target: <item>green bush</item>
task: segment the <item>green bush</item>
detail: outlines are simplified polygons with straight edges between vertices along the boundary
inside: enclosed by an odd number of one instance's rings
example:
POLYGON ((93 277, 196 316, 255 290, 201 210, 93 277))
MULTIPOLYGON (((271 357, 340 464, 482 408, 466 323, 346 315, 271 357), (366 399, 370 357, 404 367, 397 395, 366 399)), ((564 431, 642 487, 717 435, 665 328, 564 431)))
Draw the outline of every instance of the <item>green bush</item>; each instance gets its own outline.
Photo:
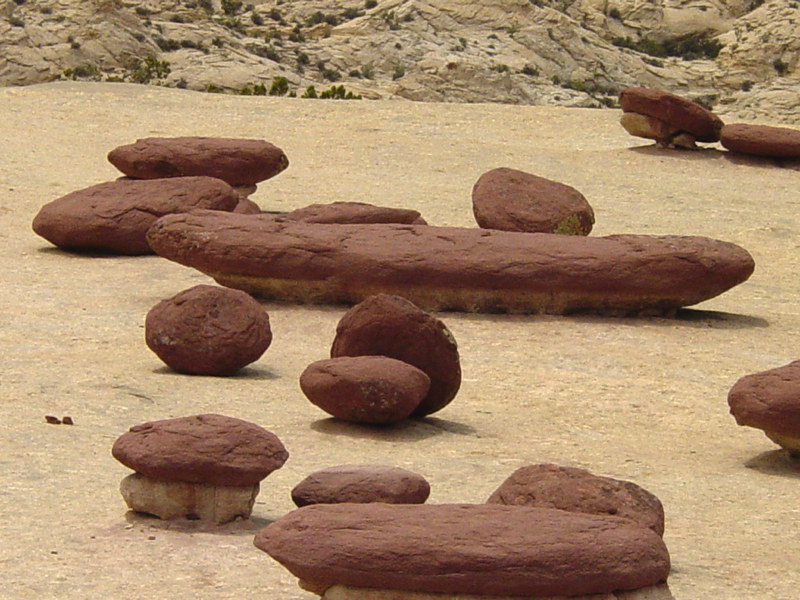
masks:
POLYGON ((540 72, 538 68, 530 64, 526 64, 520 72, 525 75, 533 77, 539 76, 540 72))
POLYGON ((288 92, 288 79, 282 76, 278 76, 274 78, 269 91, 269 96, 285 96, 288 92))
POLYGON ((399 64, 395 66, 395 68, 392 77, 393 81, 401 78, 404 77, 405 73, 405 68, 401 65, 399 64))
POLYGON ((224 13, 231 16, 235 15, 243 6, 243 2, 236 0, 221 0, 221 6, 224 13))
POLYGON ((778 74, 782 76, 788 72, 789 65, 780 58, 777 58, 773 61, 772 65, 775 70, 778 74))
POLYGON ((162 79, 170 75, 171 69, 169 62, 165 60, 159 61, 155 56, 151 55, 142 60, 138 61, 136 65, 129 75, 130 80, 135 83, 144 84, 150 83, 153 79, 162 79))

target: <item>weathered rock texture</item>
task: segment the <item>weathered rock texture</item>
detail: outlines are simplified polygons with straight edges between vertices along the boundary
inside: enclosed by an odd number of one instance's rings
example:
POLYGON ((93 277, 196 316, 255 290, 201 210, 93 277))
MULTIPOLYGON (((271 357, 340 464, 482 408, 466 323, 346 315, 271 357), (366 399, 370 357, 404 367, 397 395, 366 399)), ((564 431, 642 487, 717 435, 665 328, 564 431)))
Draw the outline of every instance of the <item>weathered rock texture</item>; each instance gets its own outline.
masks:
POLYGON ((299 507, 312 504, 367 503, 377 502, 395 504, 423 504, 430 494, 430 486, 426 479, 418 474, 401 468, 382 465, 343 465, 328 468, 312 473, 295 486, 291 493, 294 503, 299 507))
POLYGON ((134 144, 119 146, 108 153, 108 160, 127 176, 139 179, 152 179, 191 176, 207 176, 219 178, 233 186, 251 186, 277 175, 288 167, 288 160, 284 152, 276 146, 263 140, 248 139, 197 137, 178 137, 174 138, 146 138, 137 140, 134 144))
POLYGON ((311 223, 366 224, 388 223, 409 224, 427 224, 418 211, 407 209, 375 206, 370 204, 357 202, 335 202, 328 204, 316 204, 301 208, 280 216, 281 219, 311 223))
POLYGON ((473 211, 478 225, 483 228, 507 231, 550 233, 572 235, 589 235, 595 221, 594 212, 584 196, 573 187, 515 169, 502 167, 486 172, 476 181, 472 191, 473 211))
POLYGON ((690 0, 668 1, 537 0, 383 0, 370 10, 356 4, 346 8, 333 0, 276 3, 259 0, 249 4, 191 3, 172 1, 136 4, 98 0, 54 0, 42 8, 38 3, 5 1, 0 12, 0 85, 25 85, 64 77, 130 81, 238 93, 267 93, 276 77, 286 77, 289 91, 302 95, 308 86, 329 87, 332 80, 370 98, 396 97, 429 101, 485 101, 576 106, 609 105, 621 89, 635 85, 657 87, 711 102, 718 101, 744 119, 757 116, 799 122, 797 66, 798 58, 797 5, 783 0, 690 0), (788 88, 796 102, 787 104, 776 88, 788 88))
POLYGON ((662 535, 664 531, 664 508, 657 497, 634 483, 595 475, 586 470, 549 464, 523 466, 505 480, 488 498, 487 503, 517 506, 531 506, 602 515, 613 515, 629 519, 662 535))
POLYGON ((198 285, 159 303, 148 312, 145 322, 145 339, 148 347, 167 365, 178 372, 199 375, 230 375, 260 358, 272 342, 272 336, 268 314, 260 304, 245 292, 208 285, 198 285))
POLYGON ((255 424, 238 419, 215 414, 198 415, 150 422, 135 426, 118 438, 112 448, 112 455, 124 465, 149 478, 192 483, 203 483, 221 486, 248 486, 257 484, 269 474, 283 465, 288 457, 288 453, 276 435, 255 424))
POLYGON ((442 409, 455 398, 461 383, 461 369, 456 340, 441 320, 425 312, 404 298, 385 294, 379 294, 369 297, 349 310, 338 323, 335 337, 331 349, 331 358, 377 355, 393 358, 418 368, 430 378, 430 389, 411 414, 418 417, 427 415, 442 409))
POLYGON ((70 193, 43 206, 31 223, 35 232, 58 247, 70 250, 89 250, 133 255, 153 253, 146 241, 147 230, 159 217, 176 212, 183 212, 198 208, 233 211, 240 200, 239 195, 224 181, 210 177, 182 177, 169 180, 141 181, 124 178, 96 185, 70 193))
POLYGON ((259 492, 259 484, 240 486, 223 486, 201 483, 192 483, 150 478, 135 472, 123 479, 120 485, 120 491, 129 509, 134 511, 153 515, 165 520, 181 518, 196 519, 218 523, 225 523, 238 518, 249 518, 256 498, 259 492))
POLYGON ((451 594, 482 594, 498 596, 567 596, 637 589, 666 582, 670 567, 669 553, 660 537, 652 531, 623 519, 539 508, 490 505, 394 505, 374 504, 313 505, 295 510, 257 533, 254 545, 268 553, 301 580, 301 585, 319 593, 335 584, 365 588, 375 588, 451 594))
POLYGON ((384 356, 345 356, 311 363, 300 376, 300 388, 311 402, 329 414, 340 419, 357 423, 384 424, 394 423, 408 417, 428 394, 431 380, 423 371, 407 363, 384 356))
POLYGON ((662 90, 639 87, 624 89, 620 94, 620 105, 625 113, 634 113, 647 116, 657 120, 682 132, 692 135, 697 141, 706 142, 715 142, 720 140, 720 132, 724 124, 719 117, 697 103, 677 95, 662 90))
POLYGON ((745 376, 738 380, 728 393, 728 401, 731 413, 739 425, 762 429, 769 438, 796 456, 800 456, 800 361, 794 361, 788 365, 745 376))
POLYGON ((723 146, 730 151, 748 154, 784 158, 793 158, 800 157, 800 130, 778 127, 741 124, 732 124, 723 127, 720 140, 723 146))
POLYGON ((323 303, 354 303, 378 292, 402 295, 424 309, 565 314, 583 312, 617 314, 666 313, 713 297, 748 279, 754 268, 753 258, 742 248, 725 242, 699 237, 617 235, 599 238, 406 225, 319 225, 276 222, 274 218, 196 211, 190 215, 169 215, 159 220, 148 232, 148 241, 159 255, 205 272, 224 285, 243 289, 257 295, 291 301, 323 303))

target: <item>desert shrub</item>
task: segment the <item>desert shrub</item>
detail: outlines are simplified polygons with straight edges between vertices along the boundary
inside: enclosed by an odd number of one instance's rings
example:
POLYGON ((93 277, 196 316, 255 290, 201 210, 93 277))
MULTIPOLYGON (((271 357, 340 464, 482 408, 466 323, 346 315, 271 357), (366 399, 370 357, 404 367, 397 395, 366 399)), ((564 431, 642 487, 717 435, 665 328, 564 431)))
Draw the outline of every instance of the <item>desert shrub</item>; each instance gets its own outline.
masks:
POLYGON ((251 21, 255 26, 259 26, 263 25, 264 21, 262 17, 259 13, 255 12, 252 12, 250 16, 251 21))
POLYGON ((165 60, 159 61, 155 56, 151 55, 142 60, 138 61, 129 76, 130 81, 141 84, 146 84, 155 79, 162 79, 170 75, 171 69, 169 62, 165 60))
POLYGON ((205 85, 205 92, 210 93, 222 93, 224 92, 223 88, 215 84, 211 83, 205 85))
POLYGON ((9 24, 16 27, 23 27, 26 25, 25 24, 23 19, 17 16, 9 16, 8 19, 9 24))
POLYGON ((363 16, 363 12, 355 8, 347 8, 341 13, 341 17, 346 20, 351 20, 363 16))
POLYGON ((370 80, 374 79, 374 68, 372 64, 362 65, 361 72, 362 76, 366 79, 370 80))
POLYGON ((324 91, 319 94, 319 99, 342 99, 346 100, 355 99, 361 99, 361 96, 345 89, 344 85, 340 85, 338 86, 333 86, 329 89, 324 91))
POLYGON ((401 65, 399 64, 395 66, 394 71, 392 77, 393 81, 401 78, 405 75, 405 68, 401 65))
POLYGON ((741 91, 746 92, 752 91, 753 83, 754 82, 747 80, 741 83, 741 91))
POLYGON ((789 65, 780 58, 777 58, 773 61, 772 65, 776 72, 781 76, 787 73, 789 65))
POLYGON ((219 36, 215 36, 212 40, 211 44, 216 47, 220 47, 220 48, 224 46, 224 40, 219 36))
POLYGON ((329 81, 333 82, 338 81, 341 77, 340 72, 335 69, 326 68, 321 71, 322 77, 329 81))
POLYGON ((301 98, 309 98, 314 99, 318 98, 318 96, 315 88, 312 84, 306 88, 306 89, 301 98))
POLYGON ((288 92, 288 78, 281 76, 276 76, 273 80, 269 90, 269 96, 285 96, 288 92))
POLYGON ((372 9, 376 7, 378 3, 377 0, 365 0, 365 8, 369 10, 370 9, 372 9))
POLYGON ((235 15, 243 6, 243 2, 236 0, 221 0, 221 7, 224 13, 231 16, 235 15))
POLYGON ((177 50, 181 48, 181 43, 176 40, 167 39, 160 36, 157 36, 154 40, 160 49, 164 52, 169 52, 177 50))
POLYGON ((539 76, 540 72, 538 68, 530 64, 526 64, 520 72, 525 75, 533 77, 539 76))
POLYGON ((101 76, 100 68, 93 64, 84 64, 71 69, 66 69, 63 73, 64 77, 74 80, 77 79, 88 79, 99 80, 101 76))
POLYGON ((297 56, 297 61, 298 65, 302 65, 304 66, 309 64, 310 63, 310 59, 308 55, 304 52, 300 52, 297 56))
POLYGON ((615 7, 614 7, 609 10, 608 15, 611 18, 617 20, 621 20, 621 14, 619 9, 615 7))

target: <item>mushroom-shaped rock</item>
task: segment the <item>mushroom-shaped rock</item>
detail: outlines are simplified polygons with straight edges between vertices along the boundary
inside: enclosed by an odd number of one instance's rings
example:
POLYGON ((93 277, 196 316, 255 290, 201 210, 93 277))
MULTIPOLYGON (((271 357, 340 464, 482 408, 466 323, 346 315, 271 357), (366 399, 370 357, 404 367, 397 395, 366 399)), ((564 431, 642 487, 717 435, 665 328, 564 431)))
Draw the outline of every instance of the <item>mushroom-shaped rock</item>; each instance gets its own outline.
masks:
POLYGON ((549 233, 573 235, 588 235, 595 221, 594 212, 584 196, 577 190, 568 185, 511 168, 497 168, 484 173, 476 182, 472 191, 473 212, 479 227, 508 231, 549 233))
POLYGON ((721 130, 724 124, 719 117, 699 104, 677 95, 662 90, 639 87, 632 87, 622 91, 619 96, 620 106, 625 113, 634 113, 655 119, 649 125, 653 134, 649 135, 641 135, 646 131, 647 121, 628 118, 622 121, 623 126, 633 135, 655 139, 664 145, 678 145, 691 147, 694 141, 683 134, 688 134, 695 140, 703 142, 719 142, 721 130), (668 137, 660 139, 654 136, 656 132, 663 133, 670 132, 668 137), (634 133, 635 128, 642 128, 642 132, 634 133))
POLYGON ((293 488, 291 494, 293 501, 298 507, 315 504, 358 503, 421 504, 427 500, 430 492, 430 486, 426 479, 417 473, 396 467, 381 465, 342 465, 319 470, 309 475, 293 488))
POLYGON ((417 408, 429 392, 431 380, 425 372, 405 362, 384 356, 344 356, 315 362, 308 366, 300 376, 300 385, 303 392, 311 402, 329 414, 343 420, 360 423, 379 424, 390 424, 406 418, 417 408))
POLYGON ((299 508, 258 532, 254 543, 300 579, 300 586, 325 598, 392 598, 404 593, 441 594, 535 598, 609 594, 620 591, 664 589, 670 566, 668 551, 660 535, 622 518, 566 512, 554 509, 492 505, 398 505, 374 503, 368 504, 320 504, 299 508))
POLYGON ((403 296, 424 310, 449 310, 562 314, 589 313, 620 315, 663 314, 707 300, 748 279, 755 265, 749 253, 734 244, 697 236, 620 235, 599 237, 510 232, 483 229, 389 224, 372 225, 316 224, 280 221, 271 215, 243 215, 213 211, 194 211, 188 214, 162 216, 148 232, 148 241, 159 255, 202 271, 222 284, 268 298, 305 303, 355 303, 377 293, 403 296))
POLYGON ((112 455, 123 464, 137 472, 123 479, 120 487, 123 497, 131 510, 151 514, 164 519, 187 517, 223 523, 239 517, 248 518, 259 489, 259 482, 286 462, 288 453, 276 435, 257 425, 242 420, 215 414, 205 414, 151 422, 135 426, 118 438, 112 448, 112 455))
POLYGON ((229 375, 260 358, 269 346, 272 338, 268 314, 260 304, 245 292, 209 285, 197 285, 159 303, 148 312, 145 322, 145 339, 148 347, 168 366, 181 373, 201 375, 229 375))
POLYGON ((376 206, 367 203, 353 202, 336 202, 328 204, 315 204, 292 211, 281 216, 280 219, 312 223, 343 224, 376 224, 385 223, 408 224, 427 224, 418 211, 409 209, 376 206))
POLYGON ((800 157, 800 130, 789 128, 760 125, 740 124, 732 124, 723 126, 720 140, 723 147, 733 152, 762 156, 782 158, 795 158, 800 157))
POLYGON ((430 388, 427 394, 410 415, 420 417, 440 410, 452 401, 460 388, 461 378, 460 360, 455 339, 443 322, 402 297, 384 294, 378 294, 368 298, 347 311, 337 325, 336 335, 331 350, 331 357, 378 355, 390 357, 409 364, 423 371, 430 379, 430 388))
POLYGON ((793 457, 800 457, 800 360, 784 366, 744 376, 736 382, 729 392, 728 401, 731 413, 739 425, 752 427, 763 430, 768 438, 787 450, 793 457))
POLYGON ((283 150, 268 142, 256 139, 201 137, 177 137, 173 138, 146 138, 137 140, 134 144, 120 146, 109 152, 108 159, 113 165, 127 176, 139 179, 152 179, 199 175, 217 177, 236 187, 251 186, 277 175, 288 167, 288 160, 283 150))
POLYGON ((501 504, 515 506, 531 506, 602 515, 613 515, 629 519, 651 529, 660 536, 664 533, 664 511, 660 500, 653 494, 631 482, 593 475, 587 470, 550 464, 526 465, 518 469, 497 488, 487 500, 487 504, 501 504))
POLYGON ((182 177, 169 180, 142 181, 122 178, 73 192, 52 201, 42 207, 32 222, 34 232, 59 247, 70 250, 88 250, 133 255, 153 253, 146 239, 147 230, 161 216, 200 208, 232 212, 241 198, 225 181, 210 177, 182 177))

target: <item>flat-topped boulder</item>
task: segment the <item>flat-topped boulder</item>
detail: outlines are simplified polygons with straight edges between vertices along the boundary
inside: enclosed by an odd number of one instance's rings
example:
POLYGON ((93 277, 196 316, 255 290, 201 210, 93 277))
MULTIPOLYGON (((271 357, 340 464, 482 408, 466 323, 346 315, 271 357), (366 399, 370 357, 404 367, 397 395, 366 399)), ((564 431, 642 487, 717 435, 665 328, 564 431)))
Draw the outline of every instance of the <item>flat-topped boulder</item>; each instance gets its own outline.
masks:
POLYGON ((733 152, 762 156, 782 158, 795 158, 800 157, 800 130, 789 128, 760 125, 740 124, 732 124, 723 126, 720 140, 723 147, 733 152))
POLYGON ((331 349, 331 358, 379 355, 402 361, 424 372, 430 381, 429 389, 410 414, 416 417, 421 417, 435 412, 447 406, 456 396, 461 384, 461 373, 460 360, 456 340, 443 322, 436 317, 422 310, 405 298, 386 294, 377 294, 367 298, 347 311, 337 325, 336 334, 331 349))
POLYGON ((441 594, 468 594, 505 597, 568 596, 610 593, 619 590, 637 590, 663 584, 669 575, 670 558, 663 540, 653 531, 617 517, 582 514, 543 508, 490 505, 395 505, 374 503, 370 504, 320 504, 299 508, 269 525, 256 535, 255 546, 266 552, 301 580, 299 585, 322 596, 333 586, 441 594))
POLYGON ((293 501, 298 507, 313 504, 362 503, 380 502, 394 504, 420 504, 426 501, 430 492, 430 485, 425 478, 418 474, 402 468, 384 465, 368 464, 364 465, 343 465, 325 468, 310 474, 293 488, 291 494, 293 501))
POLYGON ((224 523, 234 519, 249 517, 262 480, 285 463, 288 453, 276 435, 253 423, 216 414, 204 414, 150 422, 135 426, 118 438, 112 448, 112 455, 124 465, 136 471, 122 480, 120 490, 130 510, 151 514, 163 519, 188 518, 224 523))
POLYGON ((280 222, 267 216, 195 211, 191 214, 163 216, 148 232, 148 243, 162 256, 204 272, 223 285, 238 288, 262 297, 302 303, 356 303, 376 293, 400 295, 426 310, 457 310, 477 312, 637 314, 663 314, 707 300, 745 281, 754 270, 754 261, 747 251, 733 244, 703 237, 627 235, 589 237, 411 225, 335 225, 280 222))
POLYGON ((299 378, 301 390, 312 403, 334 417, 350 422, 374 424, 390 424, 404 419, 412 414, 428 394, 432 380, 423 371, 405 362, 384 356, 344 356, 314 362, 306 368, 299 378))
POLYGON ((41 208, 32 223, 33 231, 58 247, 69 250, 96 251, 132 255, 153 253, 146 240, 147 230, 160 216, 199 208, 233 212, 241 198, 225 181, 210 177, 182 177, 167 180, 136 180, 123 178, 72 192, 48 203, 41 208))
POLYGON ((593 514, 612 515, 629 519, 651 529, 660 536, 664 533, 664 508, 656 496, 632 482, 594 475, 587 470, 550 464, 525 465, 518 469, 501 484, 488 498, 487 503, 515 506, 532 506, 593 514))
MULTIPOLYGON (((689 134, 696 141, 713 143, 719 141, 723 122, 719 117, 699 104, 690 100, 663 90, 640 87, 632 87, 622 91, 619 96, 620 106, 624 113, 636 113, 656 120, 654 131, 669 132, 669 137, 657 140, 666 145, 672 144, 678 135, 689 134)), ((686 140, 679 145, 689 145, 686 140)), ((652 137, 650 134, 642 137, 652 137)), ((627 125, 623 119, 622 124, 627 125)), ((641 127, 641 122, 637 122, 641 127)))
POLYGON ((795 457, 800 457, 800 360, 780 367, 748 375, 739 379, 729 391, 728 398, 731 413, 739 425, 752 427, 763 430, 768 438, 787 450, 795 457))
POLYGON ((589 235, 595 221, 594 212, 585 197, 574 187, 518 170, 504 167, 485 172, 474 184, 472 192, 473 212, 479 227, 507 231, 550 233, 572 235, 589 235))
POLYGON ((190 176, 207 176, 219 178, 236 187, 252 186, 277 175, 288 167, 288 160, 283 150, 265 140, 251 139, 204 137, 152 137, 138 140, 134 143, 117 147, 109 152, 108 159, 116 168, 129 177, 140 179, 151 179, 190 176))
POLYGON ((183 291, 155 305, 148 313, 145 320, 145 340, 148 347, 167 365, 176 371, 187 374, 224 376, 232 374, 260 358, 271 344, 272 336, 268 314, 258 302, 245 292, 217 286, 199 285, 183 291))
POLYGON ((311 223, 348 224, 374 224, 383 223, 416 224, 424 225, 426 223, 417 210, 378 206, 366 203, 345 201, 326 204, 313 204, 287 213, 278 217, 280 219, 311 223))

